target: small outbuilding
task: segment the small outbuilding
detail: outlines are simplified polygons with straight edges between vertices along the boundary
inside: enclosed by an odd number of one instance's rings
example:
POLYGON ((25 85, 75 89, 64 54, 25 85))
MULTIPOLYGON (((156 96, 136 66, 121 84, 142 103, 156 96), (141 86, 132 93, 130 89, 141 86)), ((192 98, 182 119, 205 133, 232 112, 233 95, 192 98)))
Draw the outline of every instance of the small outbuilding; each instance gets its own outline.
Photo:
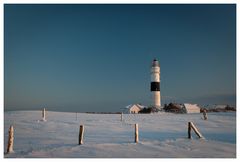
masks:
POLYGON ((144 108, 144 106, 143 105, 137 104, 133 104, 126 106, 127 111, 128 109, 128 113, 133 114, 140 113, 138 112, 144 108))
POLYGON ((193 104, 185 103, 183 105, 183 112, 186 113, 200 113, 200 108, 197 104, 193 104))

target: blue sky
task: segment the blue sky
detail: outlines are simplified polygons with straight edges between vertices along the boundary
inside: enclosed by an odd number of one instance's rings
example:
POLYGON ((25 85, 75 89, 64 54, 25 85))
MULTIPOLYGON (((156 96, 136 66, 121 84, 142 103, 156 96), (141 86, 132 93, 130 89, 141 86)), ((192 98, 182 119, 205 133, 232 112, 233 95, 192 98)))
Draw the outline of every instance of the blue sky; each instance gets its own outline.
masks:
POLYGON ((161 87, 162 103, 177 102, 186 102, 202 104, 230 104, 235 105, 236 99, 236 5, 224 5, 117 5, 25 5, 4 4, 4 110, 40 109, 44 107, 51 110, 64 111, 77 111, 81 112, 92 111, 108 111, 115 112, 132 103, 141 103, 145 105, 151 105, 150 80, 150 68, 153 58, 159 59, 161 70, 161 87))

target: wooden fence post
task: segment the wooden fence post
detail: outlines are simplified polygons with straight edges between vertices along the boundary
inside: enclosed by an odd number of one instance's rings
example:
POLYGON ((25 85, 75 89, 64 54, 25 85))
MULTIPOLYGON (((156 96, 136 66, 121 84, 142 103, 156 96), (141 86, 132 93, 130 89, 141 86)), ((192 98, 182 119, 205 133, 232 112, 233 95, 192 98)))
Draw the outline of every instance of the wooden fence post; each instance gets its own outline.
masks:
POLYGON ((46 121, 46 116, 45 107, 42 111, 42 120, 45 121, 46 121))
POLYGON ((135 124, 135 143, 138 143, 139 140, 138 135, 139 135, 138 132, 138 124, 135 124))
POLYGON ((121 113, 121 121, 123 121, 123 113, 121 113))
POLYGON ((13 150, 14 136, 14 129, 12 124, 9 129, 8 145, 7 149, 7 153, 15 152, 13 150))
POLYGON ((204 108, 203 113, 204 120, 207 120, 208 116, 207 118, 207 112, 204 108))
POLYGON ((188 138, 191 139, 191 122, 188 122, 188 138))
POLYGON ((199 138, 200 138, 204 137, 202 135, 195 126, 192 122, 191 122, 190 121, 191 125, 192 128, 199 138))
POLYGON ((82 145, 83 143, 83 139, 84 129, 84 125, 80 125, 79 136, 79 145, 82 145))
POLYGON ((77 111, 76 113, 76 121, 78 117, 77 115, 77 111))

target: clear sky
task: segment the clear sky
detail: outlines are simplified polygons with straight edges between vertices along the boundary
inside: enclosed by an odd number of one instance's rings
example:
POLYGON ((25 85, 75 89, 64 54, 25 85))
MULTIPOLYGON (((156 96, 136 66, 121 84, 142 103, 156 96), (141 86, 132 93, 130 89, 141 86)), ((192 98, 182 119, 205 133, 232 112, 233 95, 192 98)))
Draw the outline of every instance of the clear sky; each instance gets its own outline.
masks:
POLYGON ((236 6, 231 4, 223 5, 113 5, 23 5, 4 4, 4 110, 20 110, 25 109, 36 110, 45 107, 50 110, 63 111, 77 111, 81 112, 92 111, 107 111, 114 112, 119 111, 126 106, 133 103, 141 103, 147 106, 151 104, 150 81, 150 71, 151 63, 154 58, 159 59, 161 71, 161 85, 162 104, 172 102, 183 102, 203 104, 228 104, 235 105, 236 99, 236 6))

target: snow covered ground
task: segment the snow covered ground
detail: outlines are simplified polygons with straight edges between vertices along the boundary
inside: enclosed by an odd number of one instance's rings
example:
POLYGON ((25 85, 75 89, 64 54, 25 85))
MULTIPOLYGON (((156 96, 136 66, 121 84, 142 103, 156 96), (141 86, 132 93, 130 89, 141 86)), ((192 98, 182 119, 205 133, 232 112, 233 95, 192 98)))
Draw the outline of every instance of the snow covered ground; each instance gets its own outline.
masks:
POLYGON ((202 114, 173 114, 169 113, 149 114, 124 114, 122 123, 120 114, 94 114, 78 113, 76 119, 76 113, 56 112, 47 112, 46 122, 41 121, 41 111, 10 111, 4 113, 4 150, 6 153, 8 136, 8 129, 12 123, 14 126, 14 153, 4 154, 5 158, 11 157, 24 158, 33 157, 46 158, 70 158, 74 157, 81 158, 148 158, 190 158, 194 157, 207 158, 236 158, 236 113, 208 113, 208 121, 202 120, 202 114), (192 131, 192 139, 187 139, 187 125, 189 121, 193 122, 198 128, 205 138, 200 140, 192 131), (82 123, 85 128, 83 145, 78 145, 79 127, 82 123), (139 126, 139 143, 134 143, 134 125, 137 122, 139 126))

